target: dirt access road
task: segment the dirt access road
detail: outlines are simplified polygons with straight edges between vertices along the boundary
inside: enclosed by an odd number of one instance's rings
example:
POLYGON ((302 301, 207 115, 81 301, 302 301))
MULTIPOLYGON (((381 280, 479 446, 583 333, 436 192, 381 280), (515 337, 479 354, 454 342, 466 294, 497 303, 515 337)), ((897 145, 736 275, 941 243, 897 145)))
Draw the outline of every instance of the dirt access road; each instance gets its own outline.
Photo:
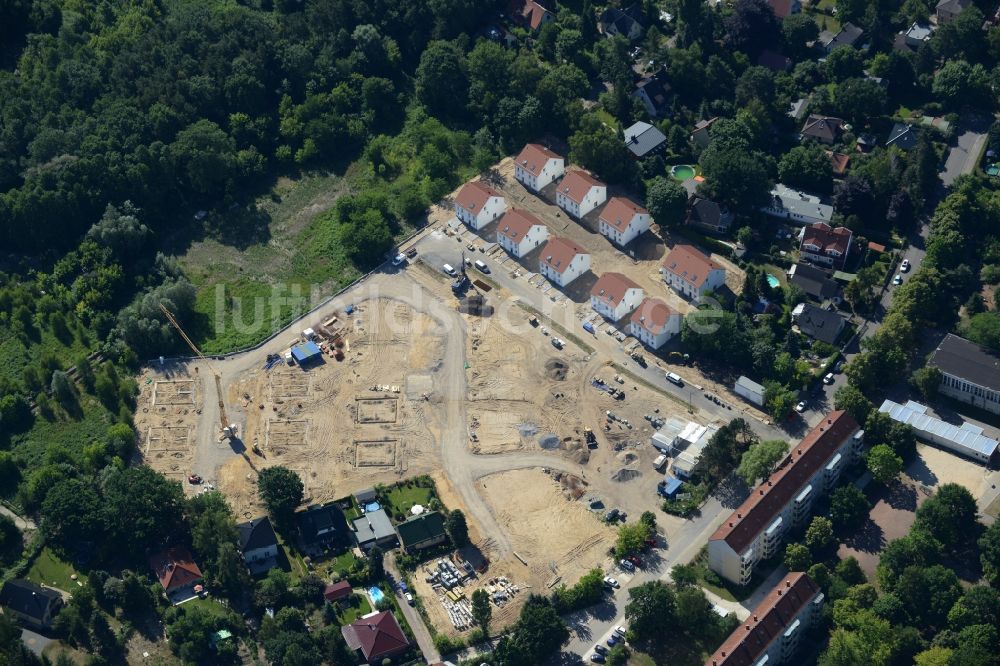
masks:
MULTIPOLYGON (((467 446, 469 437, 466 412, 467 379, 466 374, 466 328, 462 315, 414 282, 390 273, 374 275, 359 286, 340 295, 323 306, 322 312, 332 309, 342 310, 348 305, 375 298, 389 299, 403 303, 432 318, 444 330, 444 354, 437 374, 444 392, 440 397, 444 416, 444 427, 441 433, 440 452, 443 468, 470 515, 485 536, 491 538, 496 557, 506 556, 511 550, 509 538, 477 491, 476 480, 498 472, 536 467, 544 467, 586 478, 585 468, 555 454, 528 452, 483 456, 472 453, 467 446)), ((198 371, 204 393, 203 411, 199 419, 193 466, 194 471, 207 479, 214 479, 219 467, 243 451, 241 443, 220 442, 218 435, 220 420, 217 391, 210 372, 198 371)), ((222 387, 232 385, 246 372, 260 365, 268 353, 278 353, 287 347, 287 339, 305 328, 320 323, 322 314, 314 314, 294 322, 259 349, 210 362, 219 373, 222 387)), ((226 409, 229 420, 238 424, 246 423, 246 415, 237 401, 226 400, 226 409)))

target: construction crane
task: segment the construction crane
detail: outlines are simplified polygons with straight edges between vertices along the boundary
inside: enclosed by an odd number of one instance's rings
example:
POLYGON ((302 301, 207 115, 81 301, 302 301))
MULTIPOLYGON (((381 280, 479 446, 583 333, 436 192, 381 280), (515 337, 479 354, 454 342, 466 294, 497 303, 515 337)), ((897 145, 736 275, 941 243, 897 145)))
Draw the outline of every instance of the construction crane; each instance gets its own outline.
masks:
POLYGON ((228 439, 236 437, 236 425, 229 422, 224 403, 221 382, 221 375, 185 332, 171 311, 161 303, 159 307, 169 322, 175 329, 198 358, 203 361, 213 374, 217 392, 222 434, 228 439))

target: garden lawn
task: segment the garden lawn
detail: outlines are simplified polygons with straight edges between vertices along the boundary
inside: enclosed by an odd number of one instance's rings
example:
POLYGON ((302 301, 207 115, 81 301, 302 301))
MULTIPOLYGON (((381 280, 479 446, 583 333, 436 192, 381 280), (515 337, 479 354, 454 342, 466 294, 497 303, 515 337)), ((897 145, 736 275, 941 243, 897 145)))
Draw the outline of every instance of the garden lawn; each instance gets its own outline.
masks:
POLYGON ((415 505, 419 504, 426 507, 433 496, 433 489, 426 487, 406 487, 405 485, 401 487, 394 487, 388 491, 386 498, 388 506, 386 507, 389 514, 393 516, 399 514, 408 515, 410 508, 415 505))
POLYGON ((26 576, 27 579, 36 584, 52 587, 71 593, 78 588, 77 582, 86 584, 86 577, 78 572, 73 565, 59 558, 50 548, 46 547, 39 554, 32 564, 26 576), (70 579, 75 573, 78 577, 77 581, 70 579))
POLYGON ((358 602, 358 606, 350 606, 346 608, 337 616, 338 622, 341 626, 349 624, 364 616, 372 611, 371 606, 367 598, 364 594, 358 593, 353 596, 358 602))
POLYGON ((345 552, 328 561, 326 565, 328 571, 333 572, 335 571, 340 573, 342 577, 346 577, 347 574, 358 560, 350 550, 346 550, 345 552))

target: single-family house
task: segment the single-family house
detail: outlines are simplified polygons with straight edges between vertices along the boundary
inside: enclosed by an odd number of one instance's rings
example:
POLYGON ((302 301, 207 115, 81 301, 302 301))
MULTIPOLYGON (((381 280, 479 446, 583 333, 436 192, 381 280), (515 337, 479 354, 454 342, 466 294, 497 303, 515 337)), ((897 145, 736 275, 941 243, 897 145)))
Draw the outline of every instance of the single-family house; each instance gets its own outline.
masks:
POLYGON ((950 21, 957 17, 963 11, 974 4, 972 0, 938 0, 935 10, 935 14, 940 25, 950 21))
POLYGON ((455 200, 455 209, 457 218, 475 231, 478 231, 501 216, 506 211, 507 205, 503 195, 493 188, 480 181, 473 181, 465 184, 459 192, 455 200))
POLYGON ((790 103, 789 108, 786 115, 796 121, 801 121, 808 107, 809 102, 809 98, 800 98, 790 103))
POLYGON ((638 4, 634 4, 624 9, 609 7, 600 14, 598 26, 600 31, 607 37, 620 35, 631 41, 638 39, 643 35, 645 28, 642 22, 642 10, 638 4))
POLYGON ((569 214, 577 218, 582 218, 607 200, 607 186, 585 171, 575 169, 568 172, 559 184, 556 191, 556 204, 569 214))
POLYGON ((844 129, 845 121, 839 118, 814 114, 810 114, 807 118, 800 133, 800 139, 812 139, 827 144, 835 143, 840 137, 844 129))
POLYGON ((793 14, 801 12, 801 4, 800 0, 768 0, 768 4, 771 8, 778 19, 782 20, 793 14))
POLYGON ((497 226, 497 243, 515 258, 522 258, 549 238, 549 229, 531 213, 520 209, 512 208, 508 210, 497 226))
POLYGON ((149 564, 171 602, 176 605, 190 599, 196 595, 196 587, 200 587, 203 581, 203 575, 187 548, 177 546, 152 554, 148 560, 149 564))
POLYGON ((787 274, 789 282, 797 286, 809 297, 822 303, 828 301, 838 304, 841 300, 841 285, 832 277, 832 272, 810 264, 802 263, 792 264, 787 274))
POLYGON ((896 122, 893 126, 886 142, 886 147, 894 146, 904 151, 908 151, 917 146, 919 138, 919 129, 909 124, 896 122))
POLYGON ((655 350, 659 349, 674 336, 680 333, 682 315, 660 299, 652 298, 645 298, 633 312, 629 321, 628 333, 639 340, 649 348, 655 350))
POLYGON ((515 167, 515 179, 527 188, 535 192, 539 191, 564 174, 564 159, 560 156, 547 148, 539 144, 526 144, 516 158, 515 167))
POLYGON ((630 126, 623 132, 625 144, 634 160, 640 159, 663 152, 666 146, 666 138, 660 130, 651 124, 640 121, 630 126))
POLYGON ((349 648, 360 655, 365 663, 374 664, 404 653, 410 648, 410 644, 395 617, 391 611, 369 613, 350 624, 341 627, 342 634, 349 648))
POLYGON ((943 376, 938 391, 943 395, 995 414, 1000 414, 1000 355, 971 341, 949 333, 937 347, 929 361, 929 365, 937 367, 943 376))
POLYGON ((710 130, 712 126, 718 119, 717 116, 707 120, 699 120, 695 125, 690 137, 693 142, 702 149, 707 148, 710 142, 710 130))
POLYGON ((599 229, 601 234, 620 247, 628 244, 650 228, 651 220, 649 212, 643 207, 624 197, 612 197, 599 215, 599 229))
POLYGON ((323 595, 325 600, 331 602, 337 601, 349 597, 353 594, 353 589, 350 583, 346 580, 342 580, 334 583, 327 584, 324 589, 323 595))
POLYGON ((761 66, 776 72, 785 72, 791 69, 794 63, 791 58, 770 49, 766 49, 757 57, 757 65, 761 66))
POLYGON ((591 257, 585 249, 566 238, 560 237, 551 237, 543 248, 539 257, 539 272, 548 280, 560 287, 566 287, 575 280, 590 269, 591 257))
POLYGON ((532 31, 536 31, 546 24, 555 20, 555 14, 534 0, 511 0, 508 9, 511 19, 517 24, 524 28, 532 31))
POLYGON ((723 266, 713 261, 706 255, 692 245, 678 244, 666 255, 662 263, 662 273, 665 281, 674 291, 696 303, 701 301, 706 293, 717 289, 725 284, 725 270, 723 266))
POLYGON ((44 630, 51 628, 54 619, 63 605, 62 595, 57 590, 41 587, 27 580, 21 579, 11 579, 4 583, 0 591, 0 604, 4 609, 4 613, 16 619, 23 624, 31 628, 44 630))
POLYGON ((853 232, 846 227, 833 227, 823 222, 818 222, 804 227, 800 233, 800 252, 801 256, 815 263, 833 267, 839 270, 843 268, 850 250, 853 240, 853 232))
POLYGON ((269 517, 266 516, 237 524, 238 540, 239 549, 252 575, 257 575, 266 572, 278 564, 278 542, 270 521, 269 517))
POLYGON ((858 134, 855 148, 857 152, 863 153, 867 153, 876 147, 879 143, 878 137, 874 134, 862 132, 858 134))
POLYGON ((821 32, 819 38, 819 42, 828 54, 838 47, 845 46, 856 47, 857 42, 860 40, 864 33, 863 29, 849 22, 843 24, 840 30, 836 33, 832 33, 828 31, 821 32))
POLYGON ((832 219, 834 210, 832 206, 822 203, 821 199, 817 196, 793 189, 779 183, 771 190, 771 200, 770 204, 761 208, 762 212, 773 217, 806 223, 828 222, 832 219))
POLYGON ((632 94, 642 102, 648 114, 652 117, 659 117, 665 114, 669 107, 669 96, 671 87, 667 80, 666 71, 662 70, 654 75, 641 78, 636 84, 636 89, 632 94))
POLYGON ((728 208, 709 199, 697 196, 692 199, 687 211, 686 224, 711 233, 726 233, 733 223, 734 217, 728 208))
POLYGON ((443 515, 437 511, 429 511, 411 517, 396 527, 401 547, 407 552, 411 552, 432 547, 445 542, 448 538, 445 528, 445 521, 443 515))
POLYGON ((835 177, 842 178, 846 173, 851 157, 843 153, 831 151, 824 151, 829 158, 831 163, 832 172, 835 177))
POLYGON ((810 303, 800 303, 792 310, 792 320, 802 333, 811 338, 829 344, 834 344, 846 325, 845 319, 838 312, 819 307, 810 303))
POLYGON ((353 520, 353 528, 355 540, 360 548, 367 550, 375 546, 383 547, 394 545, 397 540, 397 535, 385 510, 381 508, 375 511, 367 511, 360 518, 353 520))
POLYGON ((916 52, 920 47, 929 42, 933 34, 933 27, 928 25, 915 22, 904 31, 898 33, 894 42, 894 48, 898 50, 916 52))
POLYGON ((346 537, 346 520, 334 502, 311 505, 295 514, 300 540, 304 549, 320 549, 334 541, 346 537))
POLYGON ((615 272, 603 273, 591 289, 591 305, 592 309, 613 322, 617 322, 637 307, 644 297, 644 291, 639 285, 625 275, 615 272))

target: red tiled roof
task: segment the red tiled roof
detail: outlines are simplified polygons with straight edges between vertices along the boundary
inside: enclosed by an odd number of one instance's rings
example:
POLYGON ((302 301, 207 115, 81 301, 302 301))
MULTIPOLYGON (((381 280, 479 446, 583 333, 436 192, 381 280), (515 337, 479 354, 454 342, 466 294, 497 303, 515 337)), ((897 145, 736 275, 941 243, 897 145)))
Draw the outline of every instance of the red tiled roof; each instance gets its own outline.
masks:
POLYGON ((804 484, 827 462, 841 445, 858 430, 859 426, 846 411, 833 411, 821 423, 808 433, 768 479, 762 482, 729 518, 719 527, 709 540, 725 540, 735 553, 743 553, 759 533, 767 527, 801 489, 804 484))
POLYGON ((802 243, 817 246, 820 253, 829 250, 836 250, 842 255, 846 254, 852 235, 851 230, 846 227, 833 227, 820 221, 806 227, 802 243))
POLYGON ((700 287, 705 281, 710 271, 723 268, 720 264, 713 261, 703 253, 693 246, 685 244, 677 244, 666 256, 662 264, 665 269, 672 273, 681 277, 696 287, 700 287))
POLYGON ((834 175, 842 176, 845 173, 851 157, 842 153, 830 151, 824 151, 830 160, 834 175))
POLYGON ((329 601, 332 601, 344 598, 352 594, 353 589, 349 582, 345 581, 339 581, 339 582, 328 584, 324 590, 324 598, 329 601))
POLYGON ((885 245, 879 244, 869 240, 868 245, 869 250, 876 251, 874 252, 883 253, 887 251, 885 245))
POLYGON ((537 30, 540 26, 543 19, 548 10, 533 0, 511 0, 510 5, 510 12, 514 18, 522 23, 530 26, 532 30, 537 30))
POLYGON ((586 172, 578 170, 570 170, 560 183, 558 187, 558 191, 577 204, 581 203, 583 199, 592 187, 601 187, 606 185, 586 172))
POLYGON ((533 175, 538 176, 541 170, 550 159, 562 159, 559 155, 539 144, 526 144, 516 159, 516 164, 533 175))
POLYGON ((185 547, 173 547, 149 556, 149 564, 166 592, 170 592, 175 589, 184 587, 202 580, 203 576, 199 568, 194 562, 191 554, 185 547))
POLYGON ((404 650, 408 647, 409 643, 393 614, 389 610, 367 617, 360 618, 353 623, 342 627, 342 633, 349 647, 353 650, 360 650, 367 661, 377 660, 383 656, 395 654, 404 650))
POLYGON ((613 307, 622 301, 626 293, 630 289, 642 289, 639 285, 625 275, 615 272, 609 272, 603 274, 593 286, 591 292, 591 296, 597 298, 613 307))
POLYGON ((768 3, 772 9, 776 17, 780 19, 788 17, 791 13, 792 7, 794 3, 794 0, 768 0, 768 3))
POLYGON ((538 225, 544 226, 543 223, 530 213, 524 210, 511 208, 506 213, 499 223, 497 229, 498 234, 505 236, 516 242, 520 242, 533 226, 538 225))
POLYGON ((706 666, 753 666, 771 643, 783 633, 807 604, 811 601, 821 589, 804 572, 794 572, 783 578, 757 606, 748 620, 735 629, 722 645, 706 662, 706 666))
POLYGON ((493 197, 504 197, 501 193, 485 184, 479 181, 473 181, 465 184, 459 192, 456 198, 456 204, 467 210, 471 211, 475 214, 483 208, 488 200, 493 197))
POLYGON ((647 210, 641 206, 626 198, 620 197, 612 197, 599 216, 600 220, 617 229, 623 231, 627 228, 631 220, 637 215, 644 214, 649 214, 647 210))
POLYGON ((654 298, 645 298, 631 316, 631 322, 643 328, 654 335, 660 334, 664 329, 672 316, 680 316, 680 313, 673 309, 662 300, 654 298))
POLYGON ((576 255, 581 254, 588 254, 585 249, 568 239, 561 237, 553 237, 547 243, 543 249, 540 257, 540 261, 546 264, 557 273, 562 274, 576 255))

